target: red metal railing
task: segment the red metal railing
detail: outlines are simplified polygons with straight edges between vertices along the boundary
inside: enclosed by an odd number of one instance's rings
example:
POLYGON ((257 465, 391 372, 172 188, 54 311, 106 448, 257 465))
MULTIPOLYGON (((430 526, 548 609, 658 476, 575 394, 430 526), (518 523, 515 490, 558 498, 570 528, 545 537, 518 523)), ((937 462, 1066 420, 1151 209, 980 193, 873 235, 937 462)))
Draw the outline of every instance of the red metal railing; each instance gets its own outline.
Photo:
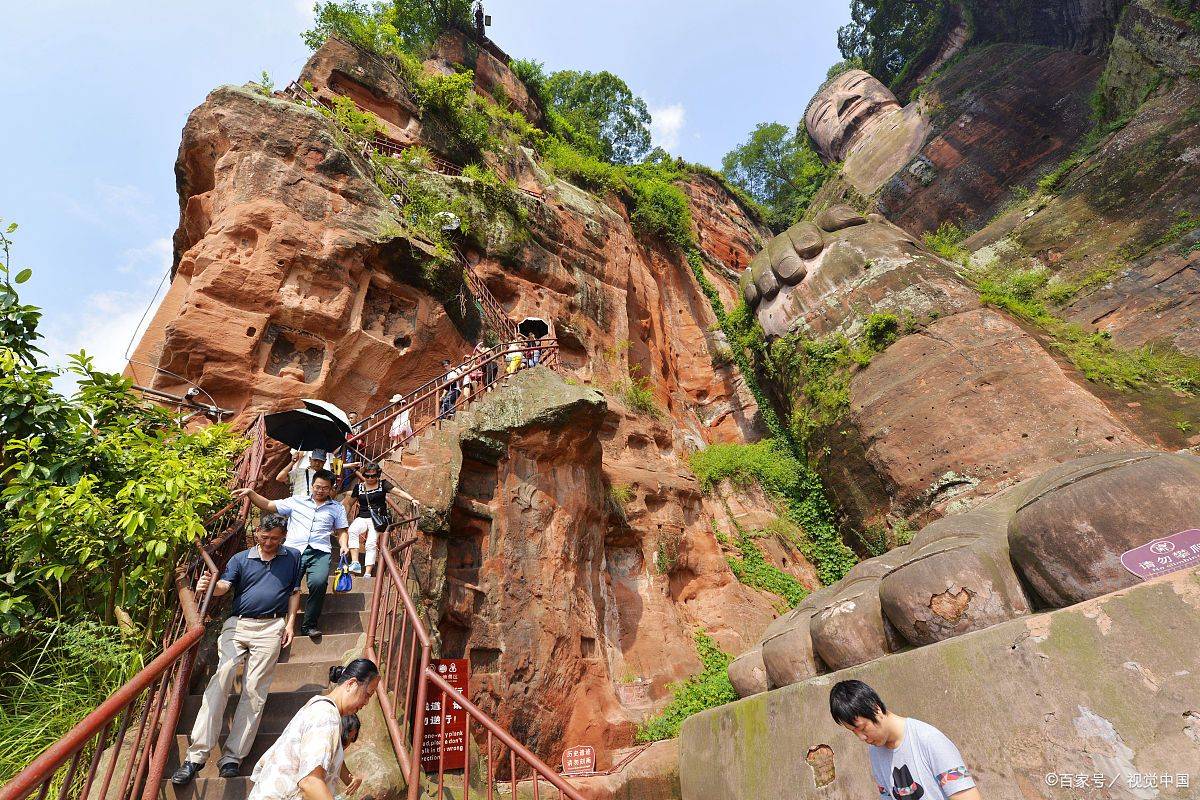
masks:
MULTIPOLYGON (((52 790, 58 800, 157 798, 167 759, 174 746, 175 731, 184 702, 199 643, 205 632, 204 620, 216 581, 212 582, 202 598, 196 599, 191 587, 204 569, 215 573, 243 545, 250 504, 244 499, 229 504, 205 520, 206 541, 196 543, 197 556, 183 561, 176 569, 175 584, 178 607, 163 633, 163 650, 158 656, 0 789, 0 800, 22 800, 37 791, 37 800, 45 800, 52 790)), ((261 416, 251 428, 252 444, 239 461, 230 480, 231 488, 252 484, 259 474, 263 460, 264 430, 261 416)))
POLYGON ((413 546, 417 539, 416 518, 411 516, 381 535, 379 554, 382 568, 377 573, 367 631, 366 655, 380 667, 381 678, 376 692, 398 760, 408 785, 407 800, 416 800, 421 791, 421 752, 426 739, 426 704, 431 683, 440 698, 438 734, 437 800, 446 797, 446 710, 454 703, 465 715, 464 757, 469 768, 462 770, 461 800, 469 800, 473 738, 472 724, 483 737, 484 744, 474 743, 475 759, 484 759, 484 788, 479 792, 490 800, 495 797, 498 781, 509 783, 515 800, 519 781, 532 780, 534 800, 539 800, 543 782, 548 783, 559 799, 583 800, 580 793, 430 667, 432 645, 408 588, 413 546))
POLYGON ((537 340, 518 339, 500 344, 480 353, 471 355, 455 369, 427 382, 397 402, 386 405, 360 422, 358 432, 348 439, 340 455, 347 461, 381 461, 410 442, 431 426, 449 417, 492 388, 509 370, 515 357, 520 356, 520 367, 539 365, 558 368, 558 340, 546 338, 537 340), (408 414, 408 426, 401 424, 398 436, 391 436, 393 423, 404 414, 408 414), (475 373, 470 394, 462 391, 462 377, 475 373))
POLYGON ((479 305, 484 321, 489 329, 493 331, 501 341, 513 341, 521 338, 517 326, 507 314, 503 307, 487 287, 485 283, 472 271, 465 259, 460 255, 460 259, 463 266, 464 283, 468 291, 472 294, 479 305))

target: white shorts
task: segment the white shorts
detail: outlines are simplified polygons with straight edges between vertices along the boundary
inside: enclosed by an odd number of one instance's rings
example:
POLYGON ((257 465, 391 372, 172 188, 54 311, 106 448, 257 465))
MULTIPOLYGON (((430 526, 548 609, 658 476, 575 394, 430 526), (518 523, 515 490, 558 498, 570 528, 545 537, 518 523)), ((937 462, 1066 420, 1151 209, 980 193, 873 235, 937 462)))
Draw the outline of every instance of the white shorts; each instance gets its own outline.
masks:
POLYGON ((365 563, 368 568, 374 564, 376 557, 378 541, 378 533, 371 518, 357 517, 350 524, 348 532, 351 549, 360 549, 365 551, 365 563), (365 548, 363 541, 365 537, 365 548))

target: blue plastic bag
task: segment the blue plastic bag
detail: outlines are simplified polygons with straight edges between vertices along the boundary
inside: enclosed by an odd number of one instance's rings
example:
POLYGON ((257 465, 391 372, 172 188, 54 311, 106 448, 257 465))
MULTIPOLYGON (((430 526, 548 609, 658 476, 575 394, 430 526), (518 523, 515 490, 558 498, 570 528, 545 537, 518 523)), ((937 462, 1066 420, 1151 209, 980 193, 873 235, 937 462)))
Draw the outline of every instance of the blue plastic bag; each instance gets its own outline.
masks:
POLYGON ((340 556, 338 566, 338 576, 335 584, 334 591, 338 593, 345 593, 352 590, 353 582, 352 576, 350 572, 347 556, 343 554, 340 556))

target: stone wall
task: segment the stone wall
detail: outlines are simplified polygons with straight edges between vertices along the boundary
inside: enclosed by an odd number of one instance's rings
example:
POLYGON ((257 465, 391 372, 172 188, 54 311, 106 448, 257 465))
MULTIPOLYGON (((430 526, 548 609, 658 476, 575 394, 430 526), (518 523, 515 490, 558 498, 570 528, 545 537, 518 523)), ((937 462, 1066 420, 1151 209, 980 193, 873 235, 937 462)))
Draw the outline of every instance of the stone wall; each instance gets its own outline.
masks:
POLYGON ((891 656, 703 712, 683 723, 680 772, 684 800, 724 800, 783 797, 805 800, 857 800, 878 795, 868 765, 866 746, 831 721, 828 709, 829 688, 838 680, 861 679, 875 688, 894 713, 921 719, 940 728, 958 745, 985 798, 1192 798, 1200 781, 1200 669, 1194 648, 1182 644, 1200 638, 1200 572, 1184 571, 1071 607, 1007 623, 916 650, 891 656), (1048 773, 1099 774, 1118 781, 1109 791, 1048 788, 1048 773), (1192 787, 1133 791, 1124 787, 1131 775, 1191 774, 1192 787))

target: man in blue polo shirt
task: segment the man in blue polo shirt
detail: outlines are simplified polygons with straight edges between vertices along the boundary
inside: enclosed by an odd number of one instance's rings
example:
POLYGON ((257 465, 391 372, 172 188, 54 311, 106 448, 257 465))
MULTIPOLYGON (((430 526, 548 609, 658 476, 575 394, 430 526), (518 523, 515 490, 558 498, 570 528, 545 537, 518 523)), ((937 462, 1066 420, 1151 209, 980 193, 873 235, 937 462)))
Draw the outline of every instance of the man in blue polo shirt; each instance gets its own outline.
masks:
MULTIPOLYGON (((226 778, 238 776, 241 761, 253 745, 280 651, 291 643, 294 624, 299 608, 300 579, 302 574, 300 553, 283 545, 287 522, 281 515, 264 516, 256 535, 257 546, 233 555, 213 590, 214 597, 233 592, 231 614, 223 625, 218 641, 219 664, 207 687, 191 735, 185 761, 170 778, 175 785, 185 785, 194 778, 217 743, 230 690, 240 660, 246 661, 241 697, 219 763, 219 776, 226 778)), ((197 580, 196 591, 201 594, 208 590, 213 576, 206 572, 197 580)))
POLYGON ((340 538, 350 526, 343 505, 331 498, 335 477, 329 470, 317 470, 311 478, 309 496, 298 496, 272 501, 247 488, 235 490, 234 497, 248 497, 257 508, 270 513, 286 516, 288 521, 285 545, 299 552, 309 595, 301 625, 301 634, 314 637, 321 635, 318 624, 327 590, 331 564, 331 536, 336 535, 340 538))

